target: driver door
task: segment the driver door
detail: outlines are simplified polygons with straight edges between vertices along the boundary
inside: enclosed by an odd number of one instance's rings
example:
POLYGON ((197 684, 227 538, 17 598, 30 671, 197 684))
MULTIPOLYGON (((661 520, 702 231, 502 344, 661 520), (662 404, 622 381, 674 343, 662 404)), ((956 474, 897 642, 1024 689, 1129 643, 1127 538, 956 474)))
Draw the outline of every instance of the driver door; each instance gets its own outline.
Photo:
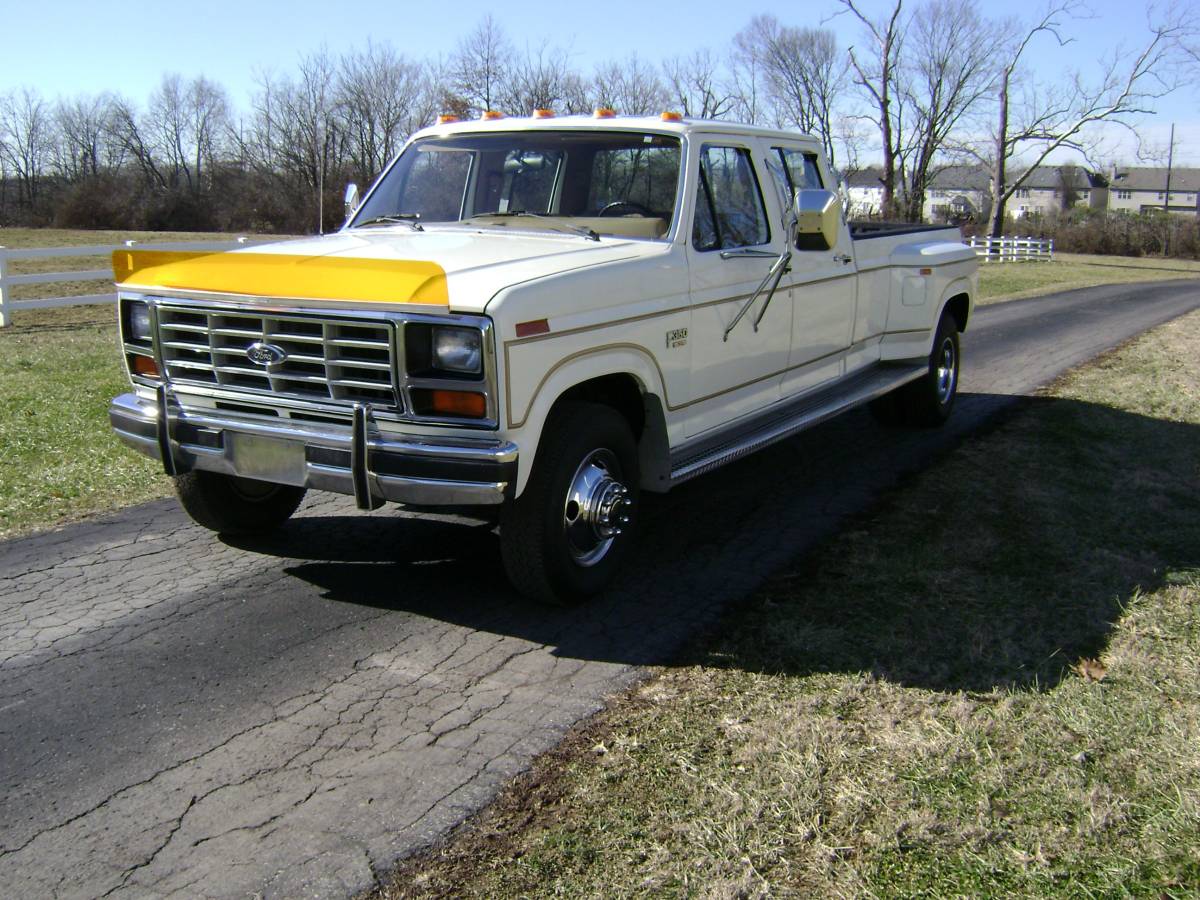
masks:
POLYGON ((734 321, 783 250, 782 230, 771 228, 751 147, 723 138, 700 146, 695 209, 688 255, 692 313, 692 375, 686 433, 689 437, 719 426, 777 401, 780 397, 782 373, 786 368, 791 346, 791 305, 776 297, 755 329, 755 322, 766 296, 760 297, 735 326, 734 321))

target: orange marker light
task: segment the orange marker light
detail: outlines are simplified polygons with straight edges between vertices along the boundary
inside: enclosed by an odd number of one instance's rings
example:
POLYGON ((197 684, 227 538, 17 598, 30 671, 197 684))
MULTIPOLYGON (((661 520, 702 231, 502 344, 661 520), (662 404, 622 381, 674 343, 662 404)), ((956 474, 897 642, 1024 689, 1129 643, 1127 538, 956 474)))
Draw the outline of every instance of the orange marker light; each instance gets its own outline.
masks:
POLYGON ((437 120, 437 124, 445 124, 454 123, 459 121, 459 117, 452 114, 443 114, 438 116, 437 120))
POLYGON ((159 377, 159 372, 155 360, 149 357, 138 355, 131 355, 131 366, 134 374, 146 377, 155 378, 159 377))
POLYGON ((412 389, 411 394, 416 412, 421 415, 432 415, 462 418, 482 418, 486 416, 486 397, 481 393, 470 391, 463 391, 439 389, 412 389))
POLYGON ((660 117, 663 122, 682 122, 683 117, 679 112, 671 111, 663 111, 660 117))
POLYGON ((496 110, 484 110, 479 118, 484 121, 498 120, 505 118, 504 113, 496 110))
POLYGON ((604 119, 616 117, 616 112, 613 108, 607 107, 597 107, 594 112, 594 117, 604 119))
POLYGON ((555 115, 554 110, 546 108, 533 109, 532 116, 533 118, 538 119, 553 118, 555 115))

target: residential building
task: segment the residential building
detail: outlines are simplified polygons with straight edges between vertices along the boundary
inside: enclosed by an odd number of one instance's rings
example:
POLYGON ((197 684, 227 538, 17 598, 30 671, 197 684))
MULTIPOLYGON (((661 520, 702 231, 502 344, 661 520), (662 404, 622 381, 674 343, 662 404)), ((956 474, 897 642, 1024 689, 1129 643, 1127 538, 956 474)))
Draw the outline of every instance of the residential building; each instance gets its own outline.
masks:
POLYGON ((877 218, 881 216, 883 194, 882 167, 870 166, 864 169, 850 173, 845 177, 844 182, 848 203, 847 215, 851 218, 877 218))
POLYGON ((1107 208, 1111 211, 1121 211, 1138 213, 1150 210, 1168 208, 1170 213, 1200 215, 1200 168, 1173 167, 1170 176, 1170 199, 1166 197, 1167 181, 1167 169, 1162 167, 1113 167, 1109 176, 1110 195, 1107 208))

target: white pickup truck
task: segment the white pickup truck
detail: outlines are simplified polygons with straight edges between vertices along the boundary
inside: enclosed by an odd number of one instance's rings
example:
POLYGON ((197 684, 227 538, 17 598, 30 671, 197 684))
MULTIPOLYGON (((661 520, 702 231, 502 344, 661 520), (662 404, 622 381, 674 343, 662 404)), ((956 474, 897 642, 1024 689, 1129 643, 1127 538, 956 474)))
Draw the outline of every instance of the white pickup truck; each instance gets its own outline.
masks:
POLYGON ((977 259, 953 228, 847 224, 818 142, 804 135, 677 116, 622 118, 600 109, 595 115, 444 121, 415 135, 362 199, 347 190, 348 222, 335 234, 213 254, 122 250, 113 255, 123 350, 134 389, 111 402, 110 420, 123 441, 164 463, 191 518, 215 531, 251 533, 278 527, 295 511, 307 488, 352 494, 363 510, 391 501, 419 508, 493 508, 499 512, 501 552, 509 579, 527 595, 559 603, 593 594, 608 583, 635 535, 641 491, 660 492, 865 402, 887 422, 937 426, 951 413, 959 372, 959 334, 969 324, 977 285, 977 259))

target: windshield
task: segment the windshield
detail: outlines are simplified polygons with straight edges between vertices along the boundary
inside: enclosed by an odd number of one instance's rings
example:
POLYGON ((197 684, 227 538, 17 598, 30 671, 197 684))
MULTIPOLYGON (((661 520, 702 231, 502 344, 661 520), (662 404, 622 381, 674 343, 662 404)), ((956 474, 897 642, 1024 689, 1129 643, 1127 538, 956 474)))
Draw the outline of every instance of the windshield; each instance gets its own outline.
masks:
POLYGON ((670 229, 675 211, 681 154, 680 139, 666 135, 614 131, 588 132, 518 131, 423 138, 408 146, 354 217, 351 228, 398 219, 426 224, 469 221, 472 225, 569 230, 655 239, 663 237, 670 229))

